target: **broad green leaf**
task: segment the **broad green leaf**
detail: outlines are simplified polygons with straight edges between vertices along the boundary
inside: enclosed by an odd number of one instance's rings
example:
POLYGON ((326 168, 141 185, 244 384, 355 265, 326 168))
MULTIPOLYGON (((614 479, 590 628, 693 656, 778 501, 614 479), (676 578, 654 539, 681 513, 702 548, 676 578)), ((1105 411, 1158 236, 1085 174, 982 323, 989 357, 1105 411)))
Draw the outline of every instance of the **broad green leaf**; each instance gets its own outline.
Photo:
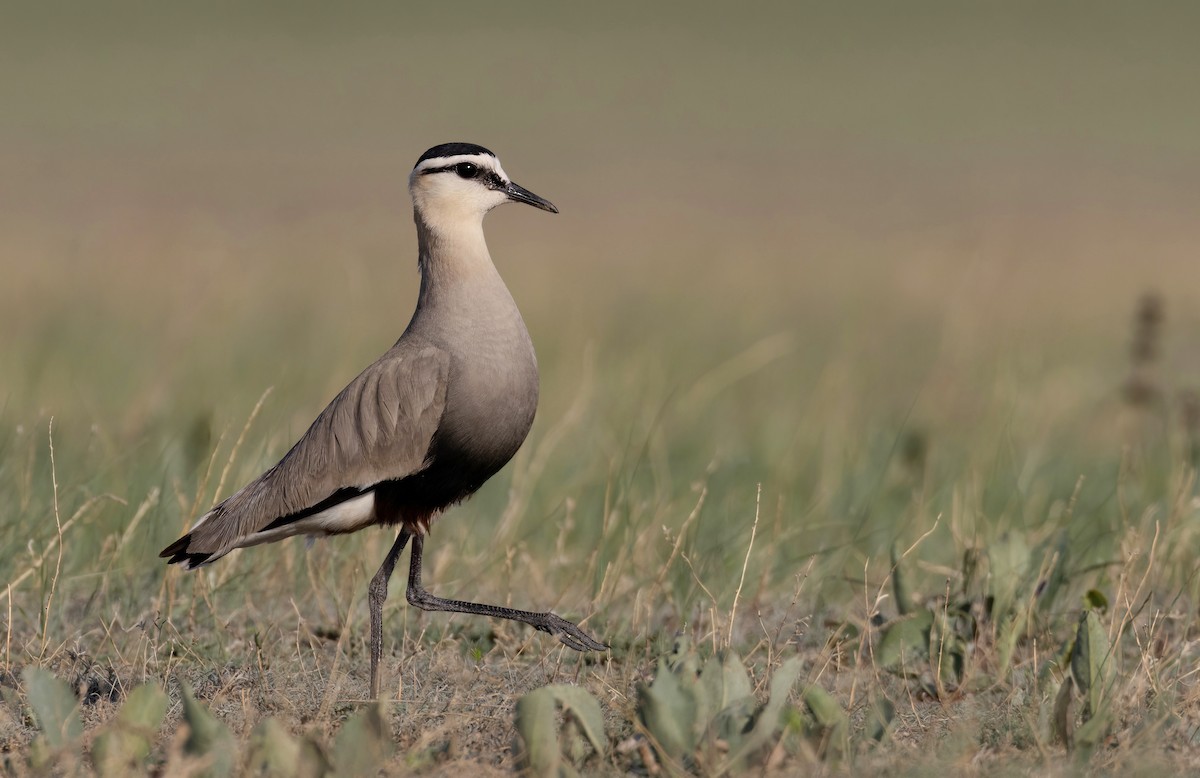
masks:
POLYGON ((346 722, 336 736, 333 753, 333 760, 337 773, 344 776, 370 775, 375 773, 391 754, 392 742, 385 723, 381 704, 374 702, 346 722))
POLYGON ((542 778, 558 777, 562 759, 555 718, 556 705, 553 694, 545 687, 527 693, 517 701, 515 713, 515 725, 524 745, 526 763, 530 774, 542 778))
POLYGON ((557 706, 561 705, 569 719, 582 732, 596 752, 603 755, 606 747, 602 714, 598 701, 585 689, 567 685, 551 685, 532 691, 521 698, 516 705, 516 727, 525 747, 526 759, 531 774, 539 776, 556 776, 572 770, 562 761, 562 750, 555 715, 557 706))
POLYGON ((978 548, 968 547, 963 551, 962 566, 962 577, 961 592, 965 598, 974 599, 977 594, 974 590, 975 578, 978 572, 981 554, 978 548))
POLYGON ((694 723, 697 738, 702 737, 717 715, 727 704, 722 657, 712 656, 706 662, 694 688, 692 694, 696 712, 694 723))
POLYGON ((734 652, 730 651, 721 656, 710 659, 698 687, 705 689, 704 696, 712 695, 711 705, 697 706, 698 720, 701 715, 706 719, 694 721, 694 726, 699 738, 709 731, 716 738, 732 745, 736 743, 749 728, 758 708, 758 703, 754 696, 749 675, 739 657, 734 652))
POLYGON ((748 695, 732 701, 713 718, 711 726, 712 733, 719 739, 731 744, 737 744, 751 727, 759 708, 759 704, 753 695, 748 695))
POLYGON ((839 704, 821 687, 812 684, 804 693, 804 701, 820 729, 822 742, 825 747, 825 754, 833 758, 840 758, 846 754, 848 749, 849 719, 839 704))
POLYGON ((207 769, 203 774, 213 776, 224 776, 232 774, 235 762, 236 746, 233 736, 225 725, 217 719, 201 704, 196 700, 189 685, 181 680, 180 684, 183 706, 183 716, 189 727, 189 734, 184 746, 185 752, 194 757, 209 760, 207 769))
POLYGON ((131 764, 136 764, 138 759, 132 755, 135 750, 130 737, 118 727, 109 727, 95 738, 92 749, 92 761, 99 776, 124 776, 131 770, 131 764))
POLYGON ((898 619, 886 626, 883 635, 874 652, 874 658, 877 665, 886 669, 898 669, 905 660, 928 658, 930 632, 933 622, 934 614, 926 608, 898 619))
POLYGON ((47 746, 57 749, 77 741, 83 733, 78 700, 68 685, 43 669, 31 666, 25 668, 22 674, 28 699, 43 737, 47 746))
POLYGON ((834 645, 839 642, 856 640, 860 635, 860 629, 854 624, 847 621, 843 621, 835 627, 829 638, 829 644, 834 645))
POLYGON ((169 699, 166 693, 154 683, 148 683, 134 689, 121 707, 119 720, 130 727, 151 735, 155 734, 160 726, 168 708, 169 699))
POLYGON ((548 687, 567 715, 573 718, 597 753, 603 757, 606 749, 603 715, 599 703, 593 695, 583 688, 569 685, 553 685, 548 687))
POLYGON ((1066 575, 1071 549, 1069 533, 1064 530, 1059 532, 1051 547, 1051 541, 1045 542, 1036 556, 1047 564, 1054 558, 1053 567, 1043 572, 1045 576, 1038 593, 1037 606, 1038 611, 1044 613, 1049 612, 1057 606, 1056 600, 1067 579, 1066 575))
POLYGON ((897 612, 901 616, 908 614, 912 609, 909 591, 907 585, 907 579, 900 565, 901 558, 898 552, 898 541, 894 541, 890 550, 891 572, 893 584, 893 589, 897 612))
POLYGON ((895 706, 887 697, 879 696, 868 715, 868 719, 866 731, 869 738, 880 743, 886 735, 895 716, 895 706))
POLYGON ((1031 562, 1031 554, 1023 536, 1006 532, 988 548, 988 554, 990 570, 990 590, 993 597, 991 614, 994 621, 1001 624, 1013 609, 1015 602, 1022 593, 1028 579, 1031 562))
POLYGON ((1106 711, 1098 713, 1082 723, 1075 734, 1075 743, 1077 750, 1077 754, 1081 761, 1088 761, 1096 748, 1102 744, 1110 729, 1110 722, 1106 711))
POLYGON ((753 727, 741 737, 730 739, 730 751, 729 762, 733 764, 767 744, 770 740, 782 727, 782 714, 791 690, 799 676, 803 665, 799 657, 793 657, 787 661, 774 672, 769 687, 769 699, 753 718, 753 727))
POLYGON ((848 722, 845 712, 832 696, 819 686, 813 685, 805 690, 803 697, 806 706, 819 726, 826 727, 841 726, 848 722))
POLYGON ((718 710, 725 707, 730 703, 753 694, 753 690, 748 672, 737 654, 731 651, 725 655, 722 664, 723 695, 718 710))
POLYGON ((680 678, 669 669, 668 662, 664 659, 659 662, 658 671, 654 680, 650 685, 642 684, 639 688, 639 715, 648 731, 666 755, 672 759, 677 759, 684 753, 693 751, 696 745, 694 720, 695 710, 690 698, 682 689, 680 678))
POLYGON ((131 771, 144 769, 144 763, 149 755, 152 743, 165 715, 169 702, 168 696, 155 684, 146 684, 133 690, 126 699, 118 715, 95 739, 92 750, 92 760, 99 774, 109 776, 127 775, 131 771))
POLYGON ((288 777, 297 775, 300 771, 300 762, 301 746, 275 718, 268 718, 261 721, 255 728, 251 735, 251 754, 248 765, 249 770, 258 775, 288 777))
POLYGON ((1018 641, 1024 631, 1027 618, 1027 608, 1023 605, 1017 611, 1009 614, 997 623, 999 624, 996 641, 997 647, 997 665, 1003 678, 1007 676, 1011 669, 1011 660, 1018 641))
POLYGON ((320 745, 309 737, 302 737, 299 742, 296 778, 323 778, 333 772, 333 767, 320 745))
POLYGON ((1103 695, 1105 691, 1110 650, 1107 636, 1097 612, 1089 609, 1082 613, 1078 624, 1074 646, 1071 658, 1071 673, 1077 687, 1084 698, 1084 708, 1081 716, 1085 722, 1100 711, 1103 695))
POLYGON ((940 680, 942 687, 946 689, 957 689, 965 674, 967 650, 967 644, 957 628, 960 623, 956 610, 948 613, 939 611, 935 616, 929 644, 930 662, 940 680))
POLYGON ((675 639, 671 653, 667 657, 669 667, 672 671, 682 675, 689 675, 694 676, 698 674, 697 659, 688 637, 684 634, 679 634, 675 639))
POLYGON ((1056 696, 1055 700, 1052 723, 1052 733, 1055 741, 1063 743, 1068 751, 1072 750, 1074 744, 1073 739, 1074 721, 1071 711, 1074 684, 1069 673, 1064 679, 1056 696))

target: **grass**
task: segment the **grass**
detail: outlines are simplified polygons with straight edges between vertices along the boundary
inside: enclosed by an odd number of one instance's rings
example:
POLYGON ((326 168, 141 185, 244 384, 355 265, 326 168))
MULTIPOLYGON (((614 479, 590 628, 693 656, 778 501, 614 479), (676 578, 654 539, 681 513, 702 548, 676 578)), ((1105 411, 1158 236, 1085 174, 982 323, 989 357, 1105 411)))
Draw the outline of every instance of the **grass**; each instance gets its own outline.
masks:
MULTIPOLYGON (((327 750, 366 704, 366 584, 392 540, 376 530, 306 546, 299 540, 239 552, 195 575, 165 569, 155 555, 207 507, 274 462, 330 397, 403 329, 417 288, 404 176, 423 147, 459 136, 496 148, 514 178, 562 207, 558 218, 508 207, 488 218, 489 243, 538 346, 544 397, 532 435, 510 468, 438 522, 427 547, 426 582, 436 594, 558 610, 614 645, 609 657, 579 657, 514 624, 412 611, 395 588, 386 608, 387 772, 510 773, 523 763, 513 715, 519 698, 547 684, 578 684, 600 700, 608 753, 581 763, 587 773, 671 770, 639 710, 639 695, 682 634, 700 655, 737 651, 762 702, 773 672, 794 656, 803 662, 785 727, 747 769, 1058 774, 1195 770, 1196 438, 1195 108, 1177 99, 1196 56, 1176 11, 1067 13, 981 15, 933 5, 910 14, 790 9, 767 19, 655 11, 636 29, 582 10, 529 18, 473 7, 470 24, 365 6, 333 21, 316 8, 285 19, 246 10, 221 19, 145 10, 136 19, 39 16, 5 27, 0 198, 0 606, 4 621, 0 747, 7 772, 29 773, 37 728, 22 672, 40 666, 74 687, 81 701, 84 745, 59 768, 84 767, 135 686, 152 681, 169 693, 166 724, 153 733, 150 764, 163 773, 198 766, 186 744, 180 681, 233 733, 242 759, 265 718, 327 750), (1110 643, 1099 735, 1087 730, 1069 648, 1088 609, 1110 643), (849 722, 840 755, 807 701, 822 688, 849 722), (1159 290, 1161 320, 1134 315, 1146 290, 1159 290), (444 50, 461 60, 424 77, 444 50), (894 711, 878 741, 875 710, 894 711)), ((710 750, 679 764, 698 773, 717 765, 710 750)))

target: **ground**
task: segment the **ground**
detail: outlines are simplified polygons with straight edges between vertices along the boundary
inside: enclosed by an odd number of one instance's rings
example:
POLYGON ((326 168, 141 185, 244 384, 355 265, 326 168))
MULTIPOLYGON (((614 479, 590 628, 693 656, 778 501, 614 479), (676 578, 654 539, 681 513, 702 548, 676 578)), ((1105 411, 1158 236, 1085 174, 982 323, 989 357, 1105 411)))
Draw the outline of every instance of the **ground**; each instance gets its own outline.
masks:
POLYGON ((98 745, 119 730, 148 738, 142 768, 161 775, 213 768, 218 757, 248 771, 272 719, 294 749, 344 772, 377 757, 383 773, 513 774, 531 759, 516 722, 518 701, 549 684, 580 686, 600 705, 603 756, 584 744, 574 712, 553 714, 565 761, 586 775, 753 772, 1039 774, 1187 772, 1197 770, 1196 628, 1200 439, 1200 245, 1195 101, 1184 100, 1198 66, 1192 11, 1174 7, 993 8, 920 2, 902 8, 783 5, 759 15, 713 7, 409 10, 382 5, 229 11, 28 7, 0 24, 0 31, 0 595, 4 632, 0 748, 7 772, 101 770, 98 745), (472 499, 439 519, 427 544, 426 583, 435 594, 559 612, 613 644, 610 653, 582 658, 527 627, 409 609, 398 573, 386 609, 386 696, 376 728, 366 698, 366 586, 393 538, 376 529, 307 546, 302 539, 240 551, 197 573, 168 569, 156 555, 210 506, 275 462, 335 393, 401 334, 417 295, 415 242, 405 177, 424 148, 455 139, 492 147, 515 180, 554 201, 559 216, 508 205, 487 217, 488 244, 536 342, 543 386, 537 421, 519 456, 472 499), (695 718, 696 669, 715 656, 744 662, 754 702, 729 702, 679 750, 662 741, 672 722, 695 718), (135 689, 149 682, 168 695, 162 722, 132 730, 120 720, 135 689), (53 747, 38 707, 54 698, 78 706, 81 734, 53 747), (739 738, 770 719, 769 739, 732 765, 739 738), (658 720, 648 700, 682 689, 658 720), (796 682, 772 696, 770 681, 792 671, 796 682))

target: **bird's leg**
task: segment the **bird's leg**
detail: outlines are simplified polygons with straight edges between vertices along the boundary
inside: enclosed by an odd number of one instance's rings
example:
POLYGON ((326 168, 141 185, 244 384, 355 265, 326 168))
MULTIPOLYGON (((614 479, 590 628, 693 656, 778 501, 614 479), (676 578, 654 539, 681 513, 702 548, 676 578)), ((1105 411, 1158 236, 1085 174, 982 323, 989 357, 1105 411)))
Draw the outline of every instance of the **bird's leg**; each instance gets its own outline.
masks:
POLYGON ((380 683, 378 668, 382 655, 382 608, 387 596, 388 584, 397 562, 411 535, 407 530, 401 529, 395 541, 377 572, 371 580, 368 591, 368 600, 370 616, 370 647, 371 653, 370 678, 371 700, 379 699, 380 683))
POLYGON ((608 646, 594 639, 576 625, 552 613, 540 613, 517 610, 505 607, 440 598, 432 595, 421 586, 421 572, 423 545, 423 535, 414 534, 406 599, 410 604, 423 610, 467 613, 523 622, 539 630, 555 636, 565 645, 577 651, 606 650, 608 646))

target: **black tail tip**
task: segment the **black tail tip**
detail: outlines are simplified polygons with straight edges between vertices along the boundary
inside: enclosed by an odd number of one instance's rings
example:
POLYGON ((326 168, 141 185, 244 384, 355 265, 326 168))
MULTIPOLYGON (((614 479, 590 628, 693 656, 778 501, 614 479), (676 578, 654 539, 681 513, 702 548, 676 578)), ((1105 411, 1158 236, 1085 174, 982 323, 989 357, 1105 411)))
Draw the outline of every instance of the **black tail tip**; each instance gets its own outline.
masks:
POLYGON ((192 536, 188 534, 180 538, 160 552, 159 557, 168 559, 168 564, 174 564, 185 562, 188 569, 192 569, 205 563, 213 554, 205 552, 188 552, 188 547, 192 536))

